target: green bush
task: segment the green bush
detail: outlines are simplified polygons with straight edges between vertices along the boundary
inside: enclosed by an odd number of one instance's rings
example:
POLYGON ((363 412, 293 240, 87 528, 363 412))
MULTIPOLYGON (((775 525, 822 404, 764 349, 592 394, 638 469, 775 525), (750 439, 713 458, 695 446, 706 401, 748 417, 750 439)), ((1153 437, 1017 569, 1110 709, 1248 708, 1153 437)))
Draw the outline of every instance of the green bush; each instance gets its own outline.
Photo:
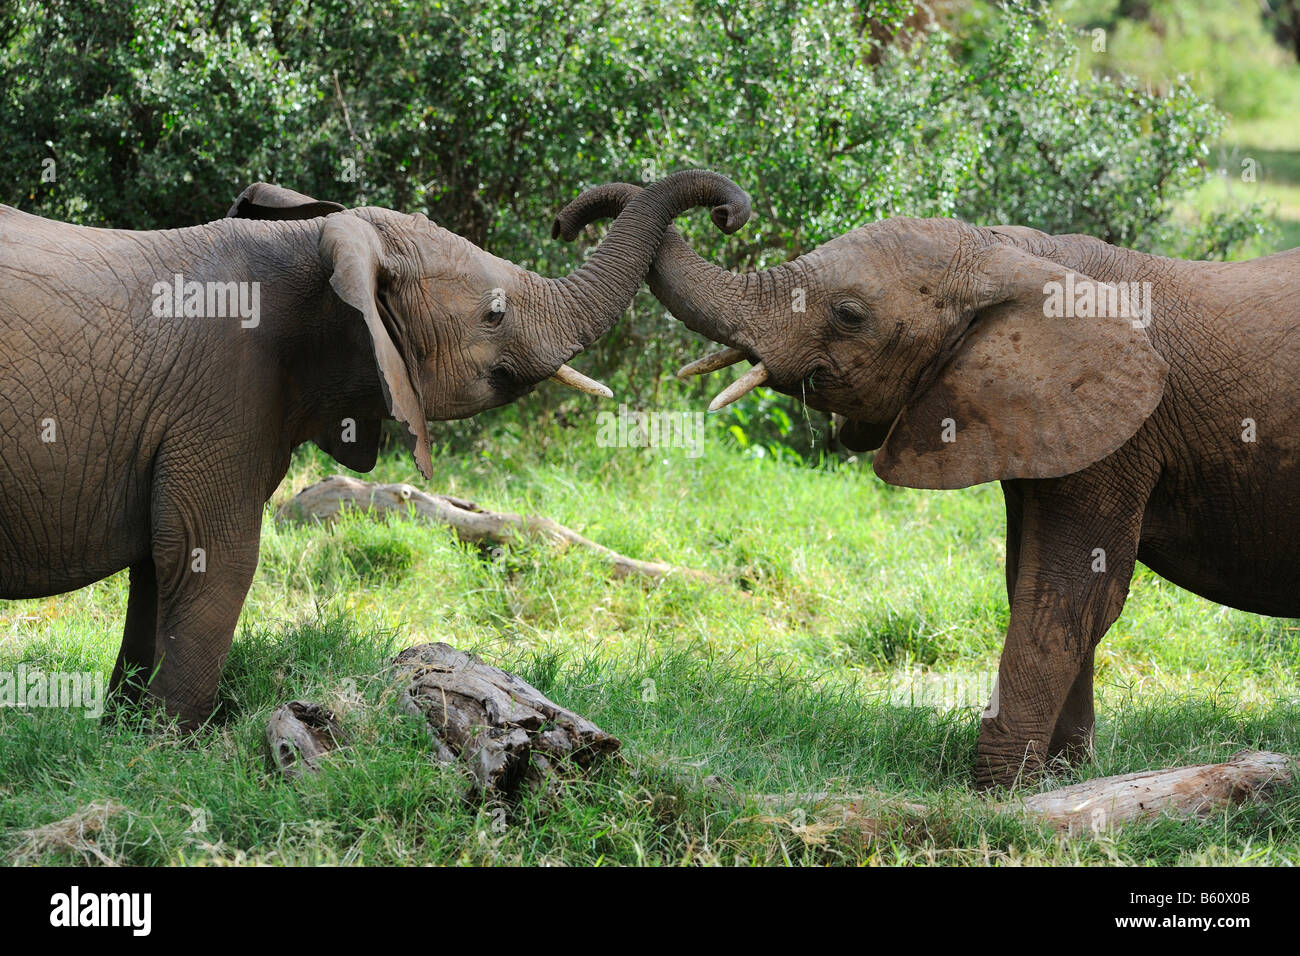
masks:
MULTIPOLYGON (((584 186, 616 179, 647 181, 684 166, 708 166, 730 175, 755 196, 756 219, 736 237, 719 237, 699 215, 683 226, 701 252, 735 268, 763 267, 797 255, 844 231, 890 215, 958 216, 977 223, 1014 222, 1055 232, 1080 231, 1142 249, 1220 257, 1259 228, 1250 210, 1214 214, 1174 228, 1173 206, 1208 175, 1205 160, 1223 122, 1217 110, 1179 79, 1160 91, 1078 70, 1080 36, 1023 2, 997 10, 977 2, 916 7, 909 1, 791 0, 763 5, 731 0, 576 0, 556 5, 513 0, 325 0, 307 5, 277 0, 47 0, 0 0, 6 14, 0 40, 0 197, 26 210, 73 221, 129 228, 174 227, 218 218, 247 182, 269 179, 324 198, 420 211, 502 256, 544 272, 568 272, 584 251, 549 239, 551 216, 584 186), (932 20, 933 8, 961 39, 932 20)), ((664 376, 702 348, 643 290, 624 321, 581 361, 634 404, 700 401, 709 382, 682 391, 664 376)), ((756 395, 729 412, 739 442, 754 450, 817 462, 824 430, 790 399, 756 395)), ((568 397, 544 388, 541 394, 450 434, 467 442, 501 422, 563 412, 568 397)))

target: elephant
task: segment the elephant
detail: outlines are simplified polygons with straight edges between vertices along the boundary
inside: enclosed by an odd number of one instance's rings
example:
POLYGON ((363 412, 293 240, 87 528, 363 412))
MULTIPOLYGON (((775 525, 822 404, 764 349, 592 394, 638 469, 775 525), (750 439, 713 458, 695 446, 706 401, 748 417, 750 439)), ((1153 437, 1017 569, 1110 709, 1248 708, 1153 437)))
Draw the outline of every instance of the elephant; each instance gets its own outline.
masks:
POLYGON ((686 170, 651 185, 583 266, 565 277, 545 278, 490 254, 420 215, 373 207, 347 208, 262 182, 241 193, 226 218, 189 228, 139 232, 83 227, 0 208, 0 598, 33 598, 71 591, 129 568, 129 596, 122 644, 110 679, 110 697, 193 731, 211 717, 221 670, 257 563, 263 507, 286 473, 294 447, 312 440, 346 468, 368 472, 376 463, 382 421, 395 419, 422 475, 432 474, 427 420, 455 420, 513 401, 548 379, 609 396, 609 390, 564 364, 609 329, 639 288, 671 218, 697 205, 708 205, 719 228, 735 231, 749 216, 749 198, 729 179, 704 170, 686 170))
MULTIPOLYGON (((1052 235, 1024 226, 977 227, 952 218, 890 218, 855 229, 770 270, 737 275, 700 258, 673 228, 665 236, 648 279, 651 290, 679 321, 727 348, 683 368, 683 378, 748 360, 753 366, 713 401, 714 410, 761 383, 845 420, 839 437, 851 450, 874 451, 873 472, 889 484, 950 490, 998 480, 1004 493, 1009 620, 992 701, 980 720, 974 781, 982 790, 1033 779, 1050 759, 1076 763, 1094 744, 1094 649, 1122 611, 1137 560, 1182 588, 1224 605, 1265 615, 1300 617, 1300 269, 1300 249, 1239 263, 1176 260, 1120 248, 1086 235, 1052 235)), ((579 196, 557 216, 552 234, 571 240, 587 222, 618 215, 639 187, 610 183, 579 196)))

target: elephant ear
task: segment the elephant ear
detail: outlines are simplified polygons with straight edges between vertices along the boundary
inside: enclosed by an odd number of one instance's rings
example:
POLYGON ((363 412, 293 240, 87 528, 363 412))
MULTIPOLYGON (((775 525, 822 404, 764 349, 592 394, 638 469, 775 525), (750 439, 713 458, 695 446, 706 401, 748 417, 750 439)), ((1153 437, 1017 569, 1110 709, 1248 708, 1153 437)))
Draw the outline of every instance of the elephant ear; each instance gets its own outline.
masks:
POLYGON ((237 218, 263 220, 299 220, 317 218, 341 211, 346 207, 337 203, 317 200, 289 189, 259 181, 247 187, 240 195, 227 213, 226 218, 237 218))
MULTIPOLYGON (((379 290, 383 259, 383 249, 378 233, 370 224, 351 215, 330 217, 324 224, 319 243, 319 256, 331 274, 330 285, 341 301, 360 314, 367 328, 385 402, 391 415, 406 426, 403 436, 422 475, 432 477, 430 446, 422 396, 416 384, 418 377, 412 373, 396 345, 381 313, 379 290)), ((346 465, 354 467, 325 445, 326 451, 346 465)), ((374 438, 377 446, 378 432, 376 428, 374 438)))
MULTIPOLYGON (((262 220, 296 220, 317 218, 344 210, 343 206, 333 202, 319 201, 290 189, 259 181, 243 191, 229 210, 226 217, 262 220)), ((316 436, 313 441, 336 461, 348 468, 362 473, 372 470, 377 460, 383 421, 375 419, 357 421, 345 418, 316 436)))
POLYGON ((1100 284, 1076 272, 1068 282, 1066 268, 1002 242, 977 253, 971 322, 945 366, 903 407, 874 462, 875 472, 888 483, 919 488, 952 489, 995 480, 1057 477, 1075 473, 1117 451, 1142 425, 1161 401, 1168 366, 1150 343, 1136 309, 1106 308, 1107 317, 1057 317, 1048 295, 1100 284))

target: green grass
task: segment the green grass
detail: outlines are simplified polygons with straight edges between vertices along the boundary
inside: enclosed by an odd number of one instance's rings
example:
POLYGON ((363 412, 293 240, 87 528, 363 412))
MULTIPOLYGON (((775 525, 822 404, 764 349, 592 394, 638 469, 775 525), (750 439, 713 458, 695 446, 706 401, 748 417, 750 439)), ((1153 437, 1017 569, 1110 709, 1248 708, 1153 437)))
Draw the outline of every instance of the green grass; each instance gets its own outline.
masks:
POLYGON ((1300 246, 1300 125, 1289 117, 1283 121, 1271 119, 1234 123, 1229 128, 1224 142, 1212 152, 1210 163, 1217 174, 1190 198, 1188 206, 1202 211, 1217 210, 1260 203, 1269 230, 1264 238, 1246 243, 1236 254, 1236 258, 1247 259, 1300 246), (1245 161, 1250 161, 1254 181, 1242 181, 1245 161))
MULTIPOLYGON (((679 451, 597 448, 595 427, 498 429, 472 454, 437 456, 433 481, 419 481, 407 459, 386 457, 373 477, 467 497, 487 506, 548 515, 623 553, 712 571, 729 584, 613 580, 590 554, 521 541, 495 560, 435 527, 351 515, 329 530, 265 523, 262 560, 221 685, 221 708, 210 728, 189 741, 55 711, 0 709, 0 854, 10 863, 547 863, 592 864, 977 863, 1283 863, 1300 859, 1300 788, 1196 822, 1166 820, 1068 841, 1014 816, 998 813, 969 786, 978 720, 973 698, 945 707, 903 706, 897 688, 926 678, 971 688, 994 672, 1006 618, 1002 504, 996 485, 940 494, 889 488, 858 465, 818 471, 742 457, 715 421, 702 459, 689 460, 679 451), (549 797, 528 797, 507 811, 464 802, 465 777, 432 761, 417 720, 401 713, 385 665, 401 646, 441 639, 518 673, 624 740, 622 755, 549 797), (273 707, 295 697, 323 703, 339 713, 350 742, 319 775, 290 784, 271 773, 263 732, 273 707), (732 793, 861 792, 928 804, 923 820, 887 810, 871 831, 830 825, 814 807, 775 809, 732 797, 732 793)), ((1049 783, 1225 757, 1245 746, 1300 753, 1298 624, 1226 610, 1182 591, 1142 569, 1127 607, 1098 654, 1099 723, 1095 758, 1076 770, 1059 769, 1049 783)), ((0 669, 21 661, 50 670, 111 670, 125 609, 126 581, 120 576, 79 592, 37 601, 0 603, 0 669)), ((271 506, 335 468, 320 453, 304 449, 271 506)))

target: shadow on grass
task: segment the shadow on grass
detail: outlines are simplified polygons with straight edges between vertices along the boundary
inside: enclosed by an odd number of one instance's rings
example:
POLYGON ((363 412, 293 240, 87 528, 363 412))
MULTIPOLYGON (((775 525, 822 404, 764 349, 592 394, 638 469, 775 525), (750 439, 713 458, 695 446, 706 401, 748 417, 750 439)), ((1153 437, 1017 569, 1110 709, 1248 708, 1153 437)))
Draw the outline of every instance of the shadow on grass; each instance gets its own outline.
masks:
MULTIPOLYGON (((1296 852, 1300 844, 1300 789, 1292 785, 1268 803, 1232 809, 1204 821, 1154 821, 1103 837, 1063 843, 1050 831, 996 809, 969 788, 978 724, 976 711, 902 707, 875 702, 870 681, 817 680, 784 663, 666 653, 621 660, 520 651, 514 658, 484 655, 624 740, 623 755, 553 793, 530 796, 501 819, 492 805, 467 806, 462 772, 435 764, 419 721, 401 713, 385 670, 399 643, 391 633, 360 633, 344 619, 324 618, 281 630, 252 631, 237 642, 221 686, 224 719, 191 740, 106 726, 65 712, 0 710, 0 852, 12 863, 135 863, 217 862, 324 863, 831 863, 1177 862, 1195 857, 1225 863, 1296 852), (288 784, 269 770, 263 733, 270 709, 294 697, 338 705, 351 742, 315 776, 288 784), (801 792, 873 792, 927 804, 923 817, 884 818, 869 833, 816 820, 814 828, 722 795, 801 792), (95 821, 88 837, 81 818, 95 821)), ((1059 781, 1226 758, 1245 746, 1300 754, 1300 715, 1294 702, 1249 709, 1231 699, 1132 700, 1102 718, 1096 762, 1059 781)))

